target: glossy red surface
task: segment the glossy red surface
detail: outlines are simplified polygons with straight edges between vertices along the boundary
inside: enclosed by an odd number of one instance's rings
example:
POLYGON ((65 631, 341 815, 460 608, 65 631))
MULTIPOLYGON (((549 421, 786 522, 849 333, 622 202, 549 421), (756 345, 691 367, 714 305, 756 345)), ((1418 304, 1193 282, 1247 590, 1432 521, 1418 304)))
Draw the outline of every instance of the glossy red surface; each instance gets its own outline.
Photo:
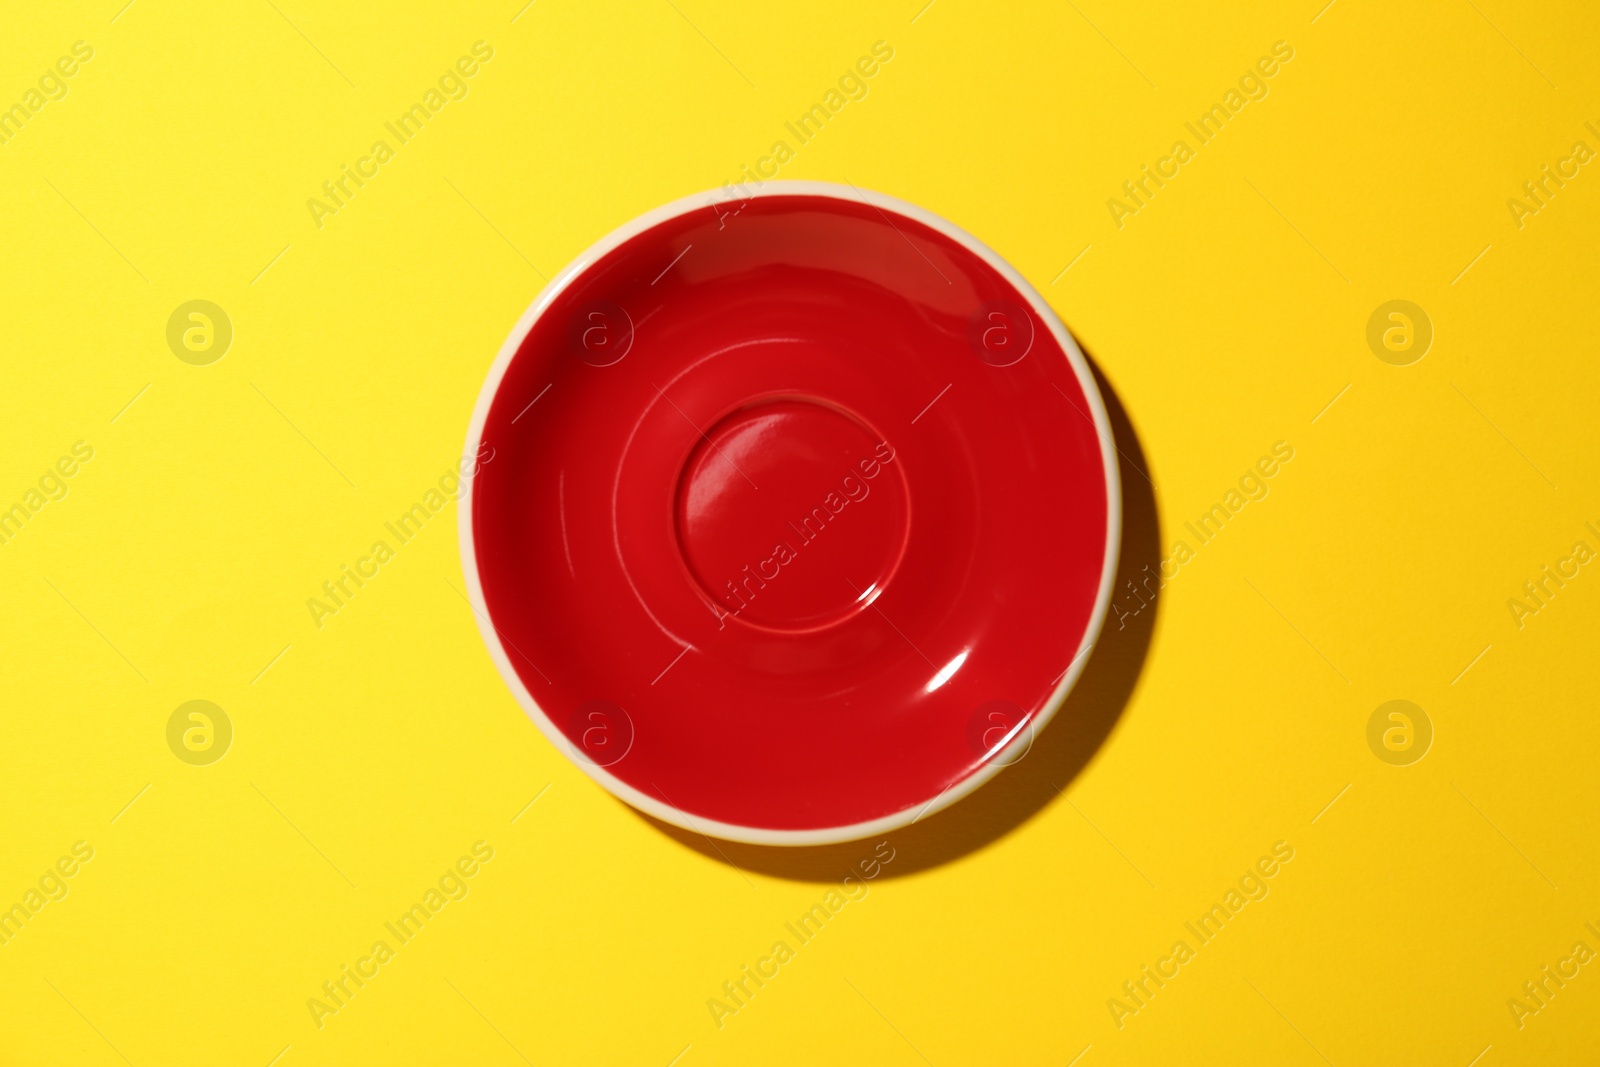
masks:
POLYGON ((1034 716, 1050 702, 1090 623, 1106 560, 1111 492, 1090 402, 1054 335, 1007 279, 958 241, 908 216, 840 198, 772 195, 750 201, 736 215, 699 208, 656 225, 582 269, 533 324, 498 386, 481 434, 495 452, 472 486, 470 523, 485 604, 512 666, 541 711, 571 741, 573 753, 670 809, 755 830, 814 830, 854 825, 924 806, 973 774, 1019 727, 996 707, 1034 716))

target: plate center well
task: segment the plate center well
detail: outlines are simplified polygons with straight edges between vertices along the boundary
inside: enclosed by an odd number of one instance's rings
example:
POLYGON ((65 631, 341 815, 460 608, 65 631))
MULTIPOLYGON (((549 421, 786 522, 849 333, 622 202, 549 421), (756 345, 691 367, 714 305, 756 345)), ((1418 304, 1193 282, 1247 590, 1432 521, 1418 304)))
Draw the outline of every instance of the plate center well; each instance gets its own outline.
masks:
POLYGON ((687 567, 717 614, 757 627, 787 631, 813 630, 839 622, 866 608, 884 590, 904 554, 909 528, 909 508, 901 458, 889 442, 859 419, 836 406, 810 398, 778 398, 750 404, 724 417, 707 431, 683 466, 676 494, 675 521, 678 543, 687 567))

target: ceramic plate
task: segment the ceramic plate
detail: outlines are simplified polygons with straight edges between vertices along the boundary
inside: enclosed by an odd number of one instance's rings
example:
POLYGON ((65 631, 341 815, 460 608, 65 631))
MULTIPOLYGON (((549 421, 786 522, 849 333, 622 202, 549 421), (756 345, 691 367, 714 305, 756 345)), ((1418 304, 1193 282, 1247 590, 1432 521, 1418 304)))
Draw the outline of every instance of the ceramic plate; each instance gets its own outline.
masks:
POLYGON ((548 286, 512 332, 487 378, 470 426, 467 455, 492 455, 469 484, 461 511, 463 560, 472 602, 493 660, 533 722, 599 784, 644 812, 701 833, 765 844, 815 844, 864 836, 909 823, 956 800, 1020 757, 1071 688, 1107 610, 1119 533, 1120 497, 1110 426, 1086 361, 1053 312, 1015 270, 971 236, 921 208, 847 186, 772 181, 747 201, 721 193, 691 197, 649 213, 602 240, 548 286))

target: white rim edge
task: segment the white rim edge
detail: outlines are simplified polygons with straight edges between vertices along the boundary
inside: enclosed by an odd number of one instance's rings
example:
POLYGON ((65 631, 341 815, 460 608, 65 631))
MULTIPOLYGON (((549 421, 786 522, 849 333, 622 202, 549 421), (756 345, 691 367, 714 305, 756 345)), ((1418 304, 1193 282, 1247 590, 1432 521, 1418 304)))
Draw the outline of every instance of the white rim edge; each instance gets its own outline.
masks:
MULTIPOLYGON (((763 183, 754 199, 777 195, 825 197, 889 209, 940 232, 980 257, 1018 290, 1049 329, 1066 356, 1090 406, 1103 463, 1107 496, 1107 547, 1095 605, 1073 659, 1050 698, 1033 716, 1030 729, 1022 731, 978 770, 924 804, 861 823, 807 830, 774 830, 700 818, 648 796, 600 766, 569 757, 569 762, 612 794, 649 815, 695 833, 750 844, 784 846, 832 844, 873 836, 910 825, 963 799, 998 774, 1055 716, 1086 666, 1107 614, 1120 553, 1122 495, 1113 434, 1101 393, 1077 343, 1039 292, 1012 266, 980 240, 940 216, 892 196, 821 181, 775 180, 763 183)), ((728 199, 724 189, 685 196, 638 216, 593 244, 547 284, 508 335, 482 386, 469 425, 464 455, 477 455, 487 417, 504 376, 534 323, 583 270, 628 240, 664 222, 728 199)), ((526 688, 490 619, 478 571, 472 521, 476 478, 469 480, 458 504, 459 538, 465 582, 475 620, 497 670, 533 724, 564 755, 571 744, 526 688)))

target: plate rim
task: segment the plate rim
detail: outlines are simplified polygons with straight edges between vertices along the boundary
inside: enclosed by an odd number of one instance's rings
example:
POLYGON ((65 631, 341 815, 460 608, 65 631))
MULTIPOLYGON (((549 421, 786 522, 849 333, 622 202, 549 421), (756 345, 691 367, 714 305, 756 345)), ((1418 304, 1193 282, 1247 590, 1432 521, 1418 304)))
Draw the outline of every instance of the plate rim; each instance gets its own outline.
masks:
MULTIPOLYGON (((821 197, 887 209, 934 229, 975 254, 1011 284, 1047 326, 1064 353, 1089 404, 1101 454, 1107 497, 1106 551, 1095 602, 1079 646, 1055 690, 1030 720, 1030 725, 973 772, 924 803, 860 823, 801 830, 787 830, 747 826, 697 816, 645 794, 600 766, 572 755, 570 741, 532 695, 516 671, 489 614, 478 570, 472 518, 476 478, 463 479, 464 489, 457 503, 458 538, 467 593, 480 634, 497 670, 528 718, 571 764, 617 798, 652 817, 695 833, 750 845, 805 846, 849 842, 902 828, 964 799, 1021 756, 1038 732, 1047 727, 1077 682, 1100 635, 1108 611, 1121 548, 1122 494, 1113 433, 1101 393, 1082 351, 1047 301, 1012 265, 976 237, 941 216, 895 196, 826 181, 775 179, 762 183, 745 201, 775 196, 821 197)), ((483 381, 469 424, 463 456, 477 456, 489 412, 505 375, 530 330, 554 302, 585 270, 631 239, 667 221, 729 201, 730 187, 680 197, 631 219, 591 245, 549 281, 512 328, 483 381)))

